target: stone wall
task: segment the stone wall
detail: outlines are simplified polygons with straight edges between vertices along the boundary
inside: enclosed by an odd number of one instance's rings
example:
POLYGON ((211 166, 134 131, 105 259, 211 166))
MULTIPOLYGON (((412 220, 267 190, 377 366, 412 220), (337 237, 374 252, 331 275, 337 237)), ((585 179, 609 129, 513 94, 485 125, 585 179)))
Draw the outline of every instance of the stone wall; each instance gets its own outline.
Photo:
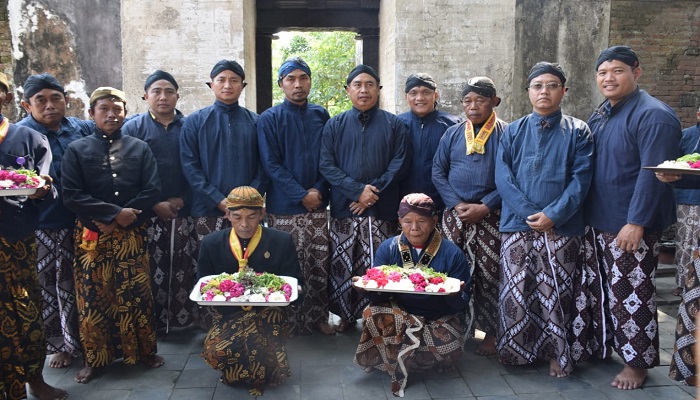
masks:
MULTIPOLYGON (((215 63, 222 59, 237 60, 246 69, 246 82, 254 82, 254 63, 250 46, 254 46, 254 18, 249 17, 254 10, 254 0, 209 0, 174 2, 162 0, 122 0, 122 28, 124 88, 130 103, 130 112, 142 112, 148 109, 142 98, 145 78, 157 69, 163 69, 173 74, 179 84, 181 98, 177 107, 186 114, 213 103, 214 95, 205 83, 210 81, 209 74, 215 63), (252 43, 245 43, 247 38, 246 29, 253 33, 252 43)), ((255 88, 249 87, 242 93, 241 104, 255 104, 254 95, 250 98, 248 93, 255 88)))
POLYGON ((610 14, 610 45, 626 44, 632 47, 638 54, 643 72, 639 86, 654 96, 665 102, 675 109, 685 127, 697 124, 696 112, 700 104, 700 2, 696 0, 677 1, 657 0, 613 0, 610 14))

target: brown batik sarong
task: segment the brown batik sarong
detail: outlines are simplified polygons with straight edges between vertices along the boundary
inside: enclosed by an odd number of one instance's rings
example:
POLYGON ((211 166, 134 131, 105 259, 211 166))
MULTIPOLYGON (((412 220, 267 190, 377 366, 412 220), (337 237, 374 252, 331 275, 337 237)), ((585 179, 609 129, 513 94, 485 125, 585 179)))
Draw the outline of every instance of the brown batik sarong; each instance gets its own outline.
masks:
POLYGON ((346 321, 354 321, 358 318, 369 301, 352 288, 352 276, 362 276, 370 266, 376 250, 381 243, 389 237, 395 235, 398 230, 398 221, 391 221, 377 220, 373 217, 357 217, 359 218, 330 219, 331 257, 329 288, 329 310, 346 321), (369 226, 371 225, 371 242, 369 226))
POLYGON ((45 330, 47 351, 52 354, 62 352, 68 353, 73 357, 81 357, 80 342, 78 323, 78 313, 75 295, 75 287, 73 274, 74 250, 74 242, 73 229, 47 230, 35 231, 38 252, 37 263, 38 275, 44 301, 42 314, 45 330))
POLYGON ((572 321, 570 342, 574 361, 584 361, 593 357, 602 359, 608 357, 608 346, 612 345, 624 362, 632 367, 648 369, 659 364, 659 342, 656 301, 655 276, 658 260, 657 244, 660 238, 661 233, 645 234, 642 239, 638 251, 632 254, 620 250, 616 244, 617 234, 597 231, 587 226, 584 243, 585 262, 575 284, 575 309, 572 321))
POLYGON ((292 215, 268 214, 268 223, 270 227, 290 233, 295 244, 304 281, 304 288, 305 292, 303 302, 300 307, 295 307, 293 334, 310 334, 316 325, 322 322, 328 322, 328 285, 330 258, 330 240, 328 228, 328 220, 325 210, 303 214, 292 215))
POLYGON ((13 400, 26 398, 25 383, 41 373, 46 355, 44 328, 41 316, 42 300, 36 265, 37 258, 36 237, 32 234, 16 242, 9 242, 0 236, 0 398, 13 400))
POLYGON ((570 373, 573 368, 567 336, 571 319, 573 283, 581 252, 581 237, 564 237, 553 234, 530 231, 503 234, 501 256, 503 271, 500 283, 499 319, 500 323, 496 347, 501 362, 505 364, 518 365, 532 363, 538 360, 557 360, 563 372, 570 373))
POLYGON ((215 369, 221 371, 221 381, 230 384, 248 384, 259 390, 267 383, 271 381, 277 381, 280 376, 290 376, 291 372, 285 348, 285 339, 292 327, 288 322, 290 318, 288 307, 252 307, 251 311, 240 311, 224 315, 214 312, 213 324, 205 339, 202 355, 206 363, 215 369))
POLYGON ((501 235, 499 231, 500 209, 490 213, 481 221, 476 224, 465 224, 457 216, 457 211, 447 209, 443 215, 443 225, 442 229, 444 237, 458 245, 464 252, 467 258, 472 261, 472 295, 470 308, 473 307, 474 323, 476 328, 492 336, 497 335, 499 288, 501 235))
POLYGON ((116 228, 111 234, 99 234, 95 251, 80 248, 83 225, 78 221, 76 229, 75 276, 81 338, 86 366, 99 367, 107 365, 117 358, 123 357, 124 363, 133 364, 144 358, 157 352, 155 319, 153 315, 153 300, 151 288, 149 260, 147 252, 145 224, 129 229, 116 228))
POLYGON ((155 314, 158 328, 184 327, 193 323, 198 318, 198 305, 189 299, 190 290, 196 285, 196 263, 192 255, 198 245, 193 219, 189 217, 179 217, 168 221, 158 218, 151 218, 147 228, 149 241, 148 248, 153 288, 155 314))
POLYGON ((353 362, 364 368, 371 367, 388 373, 391 378, 392 393, 396 396, 403 397, 409 370, 427 370, 441 364, 454 364, 462 354, 467 330, 464 314, 446 315, 434 320, 427 320, 423 317, 410 314, 393 301, 389 303, 370 304, 363 312, 363 330, 353 362))
POLYGON ((679 306, 676 330, 674 351, 671 362, 669 373, 669 378, 679 381, 686 381, 686 383, 697 384, 697 382, 687 382, 695 379, 696 369, 696 364, 694 348, 697 346, 695 336, 697 328, 696 321, 700 304, 700 259, 697 253, 697 243, 691 247, 695 249, 693 261, 687 268, 682 300, 679 306))

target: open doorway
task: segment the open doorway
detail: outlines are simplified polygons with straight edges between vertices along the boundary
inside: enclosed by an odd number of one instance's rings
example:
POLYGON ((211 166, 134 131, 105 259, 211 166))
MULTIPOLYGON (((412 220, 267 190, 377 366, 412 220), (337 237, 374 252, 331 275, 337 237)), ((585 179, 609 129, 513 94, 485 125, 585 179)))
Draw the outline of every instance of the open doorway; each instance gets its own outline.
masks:
MULTIPOLYGON (((278 76, 278 67, 289 57, 301 57, 306 61, 312 72, 312 88, 309 98, 309 102, 323 106, 333 116, 350 108, 351 104, 344 90, 344 85, 347 74, 356 65, 362 62, 362 41, 357 39, 356 32, 340 31, 313 32, 291 31, 282 31, 273 36, 271 58, 272 62, 271 75, 272 82, 277 82, 278 76)), ((285 96, 278 85, 273 85, 273 98, 272 105, 280 104, 285 96)))

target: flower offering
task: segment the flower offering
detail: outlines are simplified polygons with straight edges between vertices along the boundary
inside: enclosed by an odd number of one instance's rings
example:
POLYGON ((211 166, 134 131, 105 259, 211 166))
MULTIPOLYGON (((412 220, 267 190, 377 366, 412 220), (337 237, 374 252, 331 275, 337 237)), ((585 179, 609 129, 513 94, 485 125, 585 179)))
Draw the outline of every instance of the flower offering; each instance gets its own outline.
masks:
POLYGON ((0 189, 21 189, 36 188, 40 185, 42 181, 35 171, 26 169, 16 169, 10 168, 0 170, 0 189))
POLYGON ((356 287, 364 288, 368 290, 381 289, 388 291, 411 292, 437 293, 454 292, 459 289, 459 283, 456 279, 448 278, 446 274, 434 271, 432 268, 403 268, 396 265, 385 265, 368 269, 363 277, 355 282, 356 287), (457 287, 455 288, 455 281, 457 281, 457 287))
POLYGON ((291 285, 282 278, 276 275, 269 273, 257 273, 249 268, 232 274, 225 273, 215 276, 208 280, 201 282, 199 290, 202 301, 227 302, 252 302, 256 303, 267 302, 289 302, 293 291, 291 285))

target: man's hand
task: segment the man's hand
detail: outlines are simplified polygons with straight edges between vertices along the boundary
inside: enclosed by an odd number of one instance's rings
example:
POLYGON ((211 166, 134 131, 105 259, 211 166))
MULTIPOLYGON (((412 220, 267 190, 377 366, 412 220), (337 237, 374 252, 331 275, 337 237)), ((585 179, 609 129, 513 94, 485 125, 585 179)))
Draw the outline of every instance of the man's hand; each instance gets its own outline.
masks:
POLYGON ((460 202, 454 209, 456 210, 458 218, 464 223, 469 224, 474 224, 479 222, 485 218, 490 211, 486 205, 480 203, 476 204, 472 203, 460 202))
POLYGON ((229 211, 228 210, 226 204, 226 200, 225 198, 218 204, 217 208, 222 212, 225 214, 229 211))
POLYGON ((448 296, 461 296, 461 295, 465 288, 465 283, 464 281, 460 281, 460 288, 458 291, 448 294, 448 296))
POLYGON ((120 227, 126 227, 130 225, 136 221, 137 217, 142 211, 137 209, 129 208, 123 208, 117 216, 116 215, 115 221, 120 227))
POLYGON ((622 227, 617 236, 616 241, 617 247, 622 250, 629 253, 635 252, 638 248, 644 233, 644 227, 639 225, 633 224, 628 223, 622 227))
POLYGON ((353 278, 352 276, 352 286, 356 291, 361 292, 366 292, 368 291, 363 288, 355 286, 355 283, 362 278, 358 276, 354 276, 353 278))
POLYGON ((665 183, 671 183, 677 181, 681 179, 681 175, 679 174, 673 174, 656 172, 655 174, 658 180, 665 183))
POLYGON ((178 211, 184 207, 184 201, 182 198, 178 197, 173 197, 169 198, 165 201, 169 202, 175 206, 178 211))
POLYGON ((30 199, 40 199, 47 195, 51 190, 53 179, 48 175, 40 175, 40 177, 46 182, 43 186, 38 188, 35 193, 27 197, 30 199))
POLYGON ((370 207, 362 204, 363 203, 356 202, 352 202, 349 207, 352 213, 358 215, 362 215, 364 212, 366 210, 370 207))
POLYGON ((108 234, 112 232, 117 228, 118 224, 114 220, 113 222, 109 224, 105 224, 95 220, 91 220, 98 228, 100 232, 104 234, 108 234))
POLYGON ((308 210, 306 211, 312 212, 322 206, 323 200, 321 193, 315 188, 307 189, 307 195, 302 199, 302 205, 308 210))
POLYGON ((549 232, 554 226, 554 222, 542 212, 538 212, 538 213, 528 216, 526 223, 534 230, 540 232, 549 232))
MULTIPOLYGON (((379 200, 379 196, 377 194, 379 191, 375 186, 367 184, 364 189, 357 201, 357 203, 361 204, 367 208, 373 205, 379 200)), ((351 208, 352 210, 352 205, 351 208)))
POLYGON ((152 207, 153 212, 154 211, 158 218, 165 220, 169 220, 173 219, 177 217, 177 213, 179 209, 173 204, 168 201, 164 201, 156 204, 152 207))

